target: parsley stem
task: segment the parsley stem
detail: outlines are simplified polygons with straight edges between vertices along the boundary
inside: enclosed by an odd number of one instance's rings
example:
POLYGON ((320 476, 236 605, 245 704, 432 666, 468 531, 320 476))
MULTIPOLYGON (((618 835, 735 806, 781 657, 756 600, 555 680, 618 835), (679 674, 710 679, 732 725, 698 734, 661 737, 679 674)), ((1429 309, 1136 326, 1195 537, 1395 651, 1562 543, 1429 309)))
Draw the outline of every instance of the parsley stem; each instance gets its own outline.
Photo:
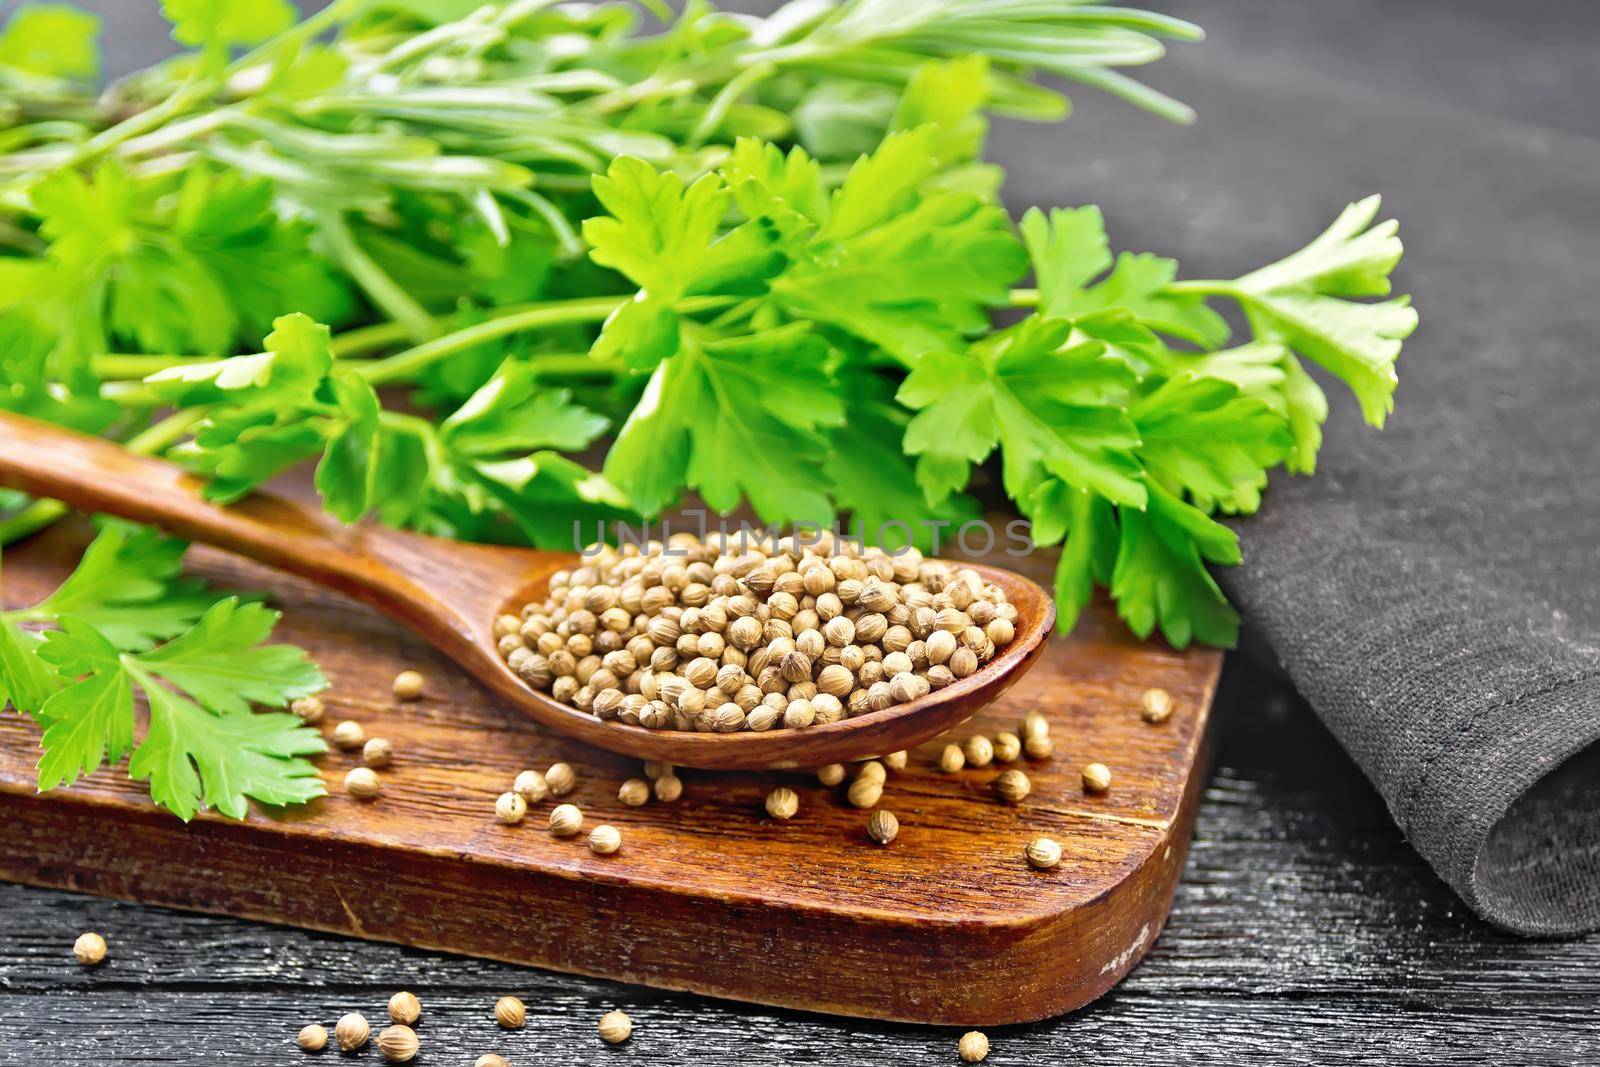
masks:
POLYGON ((1027 308, 1038 307, 1040 300, 1039 290, 1035 288, 1018 288, 1010 290, 1008 305, 1013 308, 1027 308))
POLYGON ((1179 295, 1224 296, 1234 294, 1236 287, 1234 282, 1219 280, 1183 280, 1171 282, 1161 290, 1165 293, 1179 295))

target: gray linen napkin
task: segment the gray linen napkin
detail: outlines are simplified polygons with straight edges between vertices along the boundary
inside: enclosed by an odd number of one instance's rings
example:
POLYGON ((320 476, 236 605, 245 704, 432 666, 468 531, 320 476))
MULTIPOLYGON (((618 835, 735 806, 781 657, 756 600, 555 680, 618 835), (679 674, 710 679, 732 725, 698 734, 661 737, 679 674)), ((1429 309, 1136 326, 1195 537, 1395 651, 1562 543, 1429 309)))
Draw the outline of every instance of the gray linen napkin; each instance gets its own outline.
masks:
MULTIPOLYGON (((1590 106, 1588 136, 1477 113, 1457 99, 1421 100, 1402 74, 1403 92, 1318 71, 1345 61, 1294 30, 1277 52, 1229 40, 1225 5, 1189 3, 1175 9, 1214 26, 1213 38, 1154 69, 1153 79, 1200 109, 1197 127, 1177 132, 1088 102, 1058 138, 1006 128, 995 154, 1012 166, 1014 203, 1103 202, 1115 244, 1178 255, 1188 276, 1231 276, 1299 246, 1352 198, 1381 191, 1409 249, 1396 282, 1417 301, 1423 322, 1401 358, 1397 410, 1383 434, 1364 429, 1348 399, 1338 395, 1316 478, 1276 480, 1260 515, 1239 523, 1246 562, 1219 577, 1309 701, 1366 771, 1413 844, 1480 916, 1518 933, 1570 935, 1600 928, 1600 471, 1600 122, 1590 106)), ((1507 41, 1506 70, 1528 61, 1507 41)), ((1430 62, 1452 61, 1447 41, 1430 62)), ((1414 9, 1384 5, 1386 19, 1414 9)), ((1543 72, 1560 86, 1561 66, 1543 72)))

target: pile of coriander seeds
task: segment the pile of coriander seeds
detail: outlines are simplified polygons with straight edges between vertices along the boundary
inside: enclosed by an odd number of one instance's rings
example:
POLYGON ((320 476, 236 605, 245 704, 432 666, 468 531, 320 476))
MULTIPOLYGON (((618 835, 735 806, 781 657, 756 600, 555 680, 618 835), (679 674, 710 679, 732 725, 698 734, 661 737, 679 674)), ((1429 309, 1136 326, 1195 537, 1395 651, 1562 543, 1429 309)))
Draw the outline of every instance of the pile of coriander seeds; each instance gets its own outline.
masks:
POLYGON ((687 532, 644 545, 603 546, 585 554, 584 566, 552 575, 546 600, 495 620, 498 649, 511 668, 529 685, 597 717, 649 728, 724 733, 818 726, 912 701, 974 673, 1014 639, 1017 612, 1002 590, 971 569, 925 559, 913 549, 892 554, 829 534, 769 541, 718 531, 703 540, 687 532))

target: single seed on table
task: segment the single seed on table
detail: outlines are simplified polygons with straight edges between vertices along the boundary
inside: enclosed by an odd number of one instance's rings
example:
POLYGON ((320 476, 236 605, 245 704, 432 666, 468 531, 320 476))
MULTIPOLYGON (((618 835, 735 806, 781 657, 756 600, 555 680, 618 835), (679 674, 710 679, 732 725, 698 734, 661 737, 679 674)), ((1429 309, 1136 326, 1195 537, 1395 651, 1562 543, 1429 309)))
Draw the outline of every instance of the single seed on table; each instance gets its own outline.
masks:
POLYGON ((93 967, 103 962, 107 954, 107 943, 100 934, 93 932, 85 932, 76 939, 73 946, 73 953, 78 963, 87 967, 93 967))
POLYGON ((416 1025, 421 1013, 421 1007, 419 999, 413 994, 407 991, 401 991, 392 995, 387 1004, 387 1008, 390 1019, 394 1022, 408 1026, 416 1025))
POLYGON ((517 792, 511 791, 498 796, 495 806, 495 813, 499 822, 506 825, 514 825, 519 824, 525 819, 528 808, 526 800, 517 792))
POLYGON ((1163 688, 1154 687, 1144 691, 1141 697, 1141 717, 1148 723, 1161 723, 1169 717, 1173 709, 1173 703, 1169 693, 1163 688))
POLYGON ((674 774, 664 774, 654 782, 654 791, 657 799, 663 802, 670 803, 679 799, 683 791, 683 781, 674 774))
POLYGON ((1053 751, 1053 742, 1049 734, 1035 734, 1027 736, 1023 743, 1025 754, 1032 759, 1045 759, 1050 757, 1053 751))
POLYGON ((883 790, 883 783, 869 778, 858 778, 850 784, 847 796, 850 803, 855 807, 866 809, 875 807, 881 798, 883 790))
POLYGON ((609 1044, 618 1044, 628 1039, 632 1032, 632 1022, 629 1016, 619 1010, 614 1010, 602 1016, 598 1024, 598 1033, 602 1040, 609 1044))
POLYGON ((550 766, 545 773, 544 777, 550 794, 556 796, 564 796, 571 792, 575 786, 576 778, 575 773, 569 765, 563 762, 559 762, 550 766))
POLYGON ((673 765, 664 761, 646 760, 643 766, 643 772, 645 777, 653 781, 665 775, 673 774, 674 769, 673 765))
POLYGON ((945 746, 941 752, 939 763, 941 770, 950 773, 958 772, 964 768, 966 761, 962 748, 952 743, 945 746))
POLYGON ((477 1059, 474 1063, 473 1067, 510 1067, 509 1061, 505 1059, 497 1054, 485 1054, 477 1059))
POLYGON ((1102 763, 1095 762, 1087 765, 1083 768, 1082 775, 1083 785, 1086 791, 1093 792, 1102 792, 1109 789, 1112 781, 1112 771, 1102 763))
POLYGON ((525 1007, 519 999, 511 996, 506 996, 498 999, 494 1007, 494 1016, 496 1021, 503 1029, 522 1029, 525 1024, 525 1007))
POLYGON ((581 810, 574 804, 561 804, 552 809, 548 821, 549 830, 554 835, 560 837, 569 837, 578 833, 582 826, 583 816, 581 810))
POLYGON ((1036 711, 1029 711, 1022 722, 1021 727, 1021 734, 1024 739, 1039 736, 1048 736, 1050 732, 1049 722, 1042 714, 1036 711))
POLYGON ((1025 853, 1028 862, 1034 867, 1040 869, 1051 869, 1059 864, 1061 857, 1061 846, 1051 838, 1042 836, 1034 839, 1026 846, 1025 853))
POLYGON ((393 754, 393 745, 387 738, 375 737, 368 740, 363 747, 363 761, 365 765, 374 768, 381 768, 386 767, 392 762, 393 754))
POLYGON ((877 809, 872 812, 867 823, 867 832, 870 839, 881 845, 886 845, 894 840, 898 834, 899 824, 896 816, 891 812, 884 809, 877 809))
POLYGON ((992 761, 994 754, 992 742, 985 735, 973 735, 964 742, 962 749, 967 765, 974 767, 981 767, 986 766, 992 761))
POLYGON ((349 795, 359 800, 368 800, 376 798, 382 791, 382 784, 378 775, 368 767, 362 766, 350 770, 344 777, 344 788, 349 795))
POLYGON ((883 755, 880 762, 888 769, 899 771, 904 770, 908 763, 908 753, 904 749, 883 755))
POLYGON ((977 1063, 983 1061, 988 1055, 990 1048, 988 1039, 981 1031, 970 1031, 962 1035, 958 1043, 958 1051, 961 1059, 967 1063, 977 1063))
POLYGON ((307 724, 315 724, 321 721, 325 712, 324 702, 316 696, 308 696, 296 700, 291 703, 290 710, 307 724))
POLYGON ((835 763, 818 768, 817 777, 820 784, 826 787, 832 787, 842 783, 848 772, 843 764, 835 763))
POLYGON ((588 840, 588 846, 592 852, 602 855, 608 855, 616 852, 621 847, 621 834, 616 828, 607 824, 603 824, 596 827, 590 834, 588 840))
POLYGON ((326 1047, 328 1040, 328 1033, 325 1027, 318 1024, 309 1024, 299 1031, 296 1038, 297 1045, 303 1050, 312 1052, 319 1051, 326 1047))
POLYGON ((765 808, 768 814, 774 818, 782 820, 790 819, 797 813, 799 800, 794 790, 786 787, 779 787, 768 794, 765 800, 765 808))
POLYGON ((403 1063, 411 1061, 418 1053, 420 1045, 417 1035, 410 1027, 402 1024, 396 1024, 386 1028, 378 1034, 377 1043, 380 1053, 387 1062, 403 1063))
POLYGON ((349 1052, 362 1048, 367 1044, 370 1036, 370 1025, 363 1015, 352 1012, 341 1017, 337 1022, 335 1028, 335 1036, 337 1043, 342 1051, 349 1052))
POLYGON ((337 724, 332 732, 330 739, 335 746, 343 750, 353 750, 360 747, 364 744, 366 737, 364 729, 358 721, 346 720, 337 724))
POLYGON ((875 759, 871 759, 863 762, 857 767, 856 780, 868 780, 883 784, 887 778, 887 772, 883 763, 875 759))
POLYGON ((534 770, 525 770, 517 775, 513 785, 513 790, 529 804, 535 804, 545 799, 549 792, 548 786, 544 775, 534 770))
POLYGON ((618 796, 619 801, 625 805, 637 807, 647 803, 651 795, 651 782, 641 778, 634 778, 624 781, 619 789, 618 796))
POLYGON ((1020 803, 1030 792, 1031 784, 1024 772, 1015 769, 1004 771, 994 779, 993 786, 998 797, 1005 803, 1014 804, 1020 803))
POLYGON ((393 695, 398 699, 405 701, 417 700, 422 694, 425 683, 424 677, 420 672, 413 670, 405 670, 397 674, 392 685, 393 695))
POLYGON ((1022 749, 1022 742, 1015 734, 1008 732, 1002 732, 996 734, 992 740, 993 756, 996 761, 1009 763, 1014 761, 1020 756, 1022 749))

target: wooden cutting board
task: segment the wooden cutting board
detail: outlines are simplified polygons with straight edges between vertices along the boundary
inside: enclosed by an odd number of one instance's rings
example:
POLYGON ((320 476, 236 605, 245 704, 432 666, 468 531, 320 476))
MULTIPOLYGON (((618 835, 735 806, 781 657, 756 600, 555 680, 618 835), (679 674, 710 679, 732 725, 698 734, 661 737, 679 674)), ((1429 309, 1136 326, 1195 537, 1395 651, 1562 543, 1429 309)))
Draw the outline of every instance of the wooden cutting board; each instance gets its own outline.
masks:
MULTIPOLYGON (((1052 723, 1054 758, 1022 761, 1033 791, 1017 808, 1000 805, 988 787, 1001 765, 946 775, 935 766, 942 741, 913 751, 906 771, 891 773, 881 804, 899 816, 901 833, 887 848, 865 836, 866 814, 806 773, 686 773, 682 800, 630 809, 616 800, 619 783, 641 772, 638 763, 544 733, 491 698, 405 630, 339 595, 200 547, 190 569, 224 587, 265 589, 286 613, 278 635, 310 650, 332 681, 324 730, 349 717, 394 743, 382 799, 364 804, 342 794, 340 781, 359 755, 334 752, 321 759, 331 796, 285 815, 256 812, 243 824, 203 814, 187 826, 155 806, 121 768, 99 772, 70 790, 36 794, 37 729, 13 713, 0 716, 0 879, 262 920, 756 1002, 825 1012, 927 1023, 993 1025, 1059 1015, 1099 997, 1140 961, 1162 928, 1181 869, 1204 776, 1207 721, 1221 656, 1135 642, 1099 603, 1069 638, 1055 639, 1032 673, 955 737, 1014 729, 1026 710, 1040 710, 1052 723), (624 835, 618 854, 595 856, 580 837, 556 840, 544 828, 550 800, 516 828, 498 824, 492 806, 520 769, 571 763, 587 828, 608 821, 624 835), (1165 724, 1145 724, 1137 711, 1141 691, 1156 684, 1170 691, 1177 709, 1165 724), (1037 872, 1024 861, 1023 846, 1036 835, 1051 835, 1064 849, 1058 869, 1037 872), (765 816, 762 798, 780 783, 800 793, 800 814, 784 823, 765 816), (422 701, 398 705, 388 690, 402 668, 418 667, 429 680, 422 701), (1079 772, 1091 760, 1108 764, 1116 776, 1109 793, 1085 794, 1079 772)), ((10 607, 42 597, 71 568, 83 543, 82 529, 54 531, 6 552, 4 593, 10 607)), ((1040 558, 1021 568, 1044 581, 1051 562, 1040 558)))

